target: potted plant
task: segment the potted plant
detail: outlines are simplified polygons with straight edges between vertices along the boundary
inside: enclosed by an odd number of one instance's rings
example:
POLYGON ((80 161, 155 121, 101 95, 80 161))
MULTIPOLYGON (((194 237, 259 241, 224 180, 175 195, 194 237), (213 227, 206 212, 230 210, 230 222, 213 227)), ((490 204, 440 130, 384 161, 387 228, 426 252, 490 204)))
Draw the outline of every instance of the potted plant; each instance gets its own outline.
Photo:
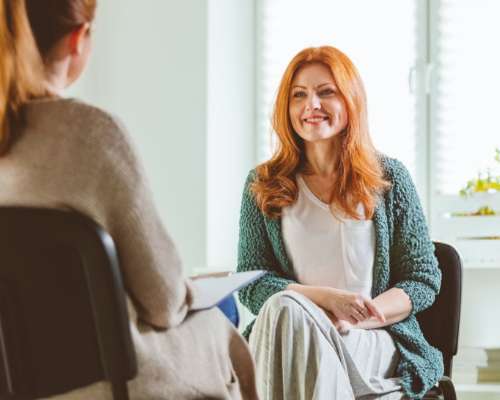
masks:
MULTIPOLYGON (((461 197, 466 198, 482 193, 483 194, 491 194, 500 193, 500 175, 493 175, 490 169, 485 173, 479 172, 478 177, 470 180, 466 183, 465 187, 460 190, 459 193, 461 197)), ((452 213, 452 216, 496 216, 500 215, 500 210, 495 210, 489 205, 481 205, 476 211, 470 212, 456 212, 452 213)), ((500 163, 500 149, 496 149, 494 158, 496 162, 500 163)))

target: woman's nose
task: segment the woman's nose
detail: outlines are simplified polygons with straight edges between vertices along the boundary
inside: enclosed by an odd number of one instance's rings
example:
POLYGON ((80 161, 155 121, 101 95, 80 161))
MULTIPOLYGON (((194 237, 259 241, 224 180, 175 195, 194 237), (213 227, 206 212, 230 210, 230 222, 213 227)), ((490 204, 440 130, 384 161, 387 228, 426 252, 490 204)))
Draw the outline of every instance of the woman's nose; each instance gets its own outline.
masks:
POLYGON ((309 96, 306 107, 311 110, 317 110, 321 108, 321 105, 319 97, 315 94, 313 94, 309 96))

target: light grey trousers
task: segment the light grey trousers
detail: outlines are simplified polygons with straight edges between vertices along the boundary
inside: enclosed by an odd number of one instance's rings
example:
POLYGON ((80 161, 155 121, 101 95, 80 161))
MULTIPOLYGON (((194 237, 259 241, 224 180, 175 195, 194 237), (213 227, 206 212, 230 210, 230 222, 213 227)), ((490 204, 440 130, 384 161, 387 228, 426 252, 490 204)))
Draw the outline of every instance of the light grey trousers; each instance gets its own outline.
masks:
POLYGON ((312 400, 389 399, 402 399, 399 380, 394 376, 399 358, 399 354, 390 335, 383 329, 367 330, 353 329, 345 334, 340 334, 322 310, 304 296, 292 291, 284 291, 274 295, 265 303, 258 316, 250 338, 250 347, 256 362, 257 383, 260 399, 312 400))

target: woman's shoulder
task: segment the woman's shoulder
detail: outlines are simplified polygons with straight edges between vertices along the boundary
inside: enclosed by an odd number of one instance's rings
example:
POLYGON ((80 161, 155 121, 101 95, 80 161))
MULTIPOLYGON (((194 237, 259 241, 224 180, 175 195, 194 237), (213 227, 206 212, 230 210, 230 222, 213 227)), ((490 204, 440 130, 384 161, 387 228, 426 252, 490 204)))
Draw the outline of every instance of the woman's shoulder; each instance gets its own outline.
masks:
POLYGON ((256 179, 257 179, 257 175, 256 168, 252 168, 248 173, 243 187, 243 196, 242 200, 244 204, 247 203, 254 203, 255 199, 254 197, 254 193, 252 191, 252 186, 256 179))
POLYGON ((65 98, 56 97, 52 98, 45 98, 32 100, 27 104, 28 116, 37 117, 43 116, 43 122, 47 124, 72 128, 71 130, 78 130, 82 128, 89 134, 104 129, 108 131, 119 131, 123 130, 122 124, 117 117, 99 107, 90 104, 75 98, 65 98))
POLYGON ((410 174, 408 170, 404 164, 399 160, 380 153, 379 157, 382 168, 384 174, 384 178, 393 184, 401 184, 412 183, 410 174))
POLYGON ((28 123, 32 123, 34 129, 42 128, 47 131, 58 132, 65 136, 65 138, 74 138, 70 141, 83 145, 87 144, 93 148, 101 146, 105 148, 114 147, 121 147, 128 148, 132 146, 131 140, 127 131, 124 125, 118 117, 99 107, 75 98, 45 98, 30 101, 27 105, 28 114, 28 123))
POLYGON ((245 183, 245 187, 249 186, 250 185, 255 182, 258 176, 257 171, 257 167, 253 167, 255 168, 250 169, 247 175, 247 177, 245 183))
POLYGON ((37 98, 29 101, 26 105, 30 113, 31 112, 35 112, 42 111, 51 115, 57 114, 60 117, 59 120, 65 120, 67 116, 73 118, 76 116, 87 117, 91 116, 96 118, 99 121, 113 119, 111 114, 100 108, 76 98, 52 97, 44 97, 42 98, 37 98))
POLYGON ((392 194, 385 199, 391 199, 391 201, 396 208, 408 212, 413 205, 419 202, 418 194, 414 183, 410 173, 404 164, 400 161, 394 158, 382 156, 381 159, 385 179, 391 183, 390 189, 386 192, 386 196, 390 193, 392 194))

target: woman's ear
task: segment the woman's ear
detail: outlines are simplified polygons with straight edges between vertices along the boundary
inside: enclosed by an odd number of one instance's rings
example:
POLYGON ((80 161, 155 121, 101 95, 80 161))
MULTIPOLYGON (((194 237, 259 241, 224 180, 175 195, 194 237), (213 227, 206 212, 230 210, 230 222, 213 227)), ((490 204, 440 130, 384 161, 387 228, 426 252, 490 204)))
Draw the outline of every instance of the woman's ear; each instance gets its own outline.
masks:
POLYGON ((71 54, 77 55, 81 55, 83 51, 85 38, 90 34, 90 25, 88 22, 81 25, 73 31, 70 35, 70 46, 71 54))

